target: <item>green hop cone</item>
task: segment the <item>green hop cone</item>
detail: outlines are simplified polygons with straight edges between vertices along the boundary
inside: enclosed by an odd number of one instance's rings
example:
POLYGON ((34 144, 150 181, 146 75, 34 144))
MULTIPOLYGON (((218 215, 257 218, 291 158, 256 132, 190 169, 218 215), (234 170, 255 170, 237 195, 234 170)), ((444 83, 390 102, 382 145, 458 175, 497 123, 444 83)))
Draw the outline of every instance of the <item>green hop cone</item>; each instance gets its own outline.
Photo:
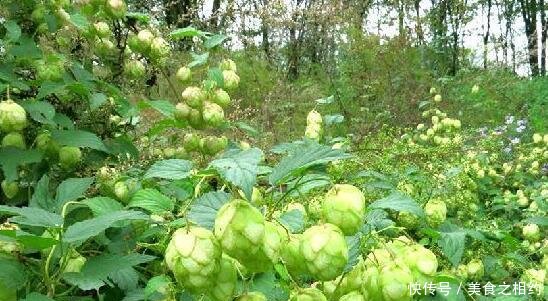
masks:
POLYGON ((155 37, 152 41, 150 48, 150 56, 153 61, 161 65, 165 63, 165 61, 169 55, 171 50, 170 45, 161 37, 155 37))
POLYGON ((125 15, 127 10, 127 6, 125 2, 122 0, 107 0, 105 4, 105 10, 110 16, 114 18, 119 19, 123 18, 125 15))
POLYGON ((114 186, 114 193, 117 198, 124 203, 125 203, 128 201, 129 193, 129 188, 127 184, 123 181, 118 181, 120 182, 116 182, 114 186))
POLYGON ((322 115, 318 112, 316 110, 312 110, 308 113, 307 118, 307 123, 308 125, 315 124, 322 124, 323 120, 322 115))
POLYGON ((327 301, 326 297, 321 291, 316 288, 307 288, 300 290, 292 295, 289 301, 327 301))
POLYGON ((416 229, 420 224, 420 220, 418 216, 414 214, 407 211, 400 211, 398 214, 397 219, 398 223, 402 226, 408 229, 416 229))
POLYGON ((240 78, 234 71, 230 70, 225 70, 223 71, 222 71, 224 82, 224 87, 229 90, 235 89, 239 85, 240 79, 240 78))
POLYGON ((358 291, 354 291, 344 295, 338 300, 341 301, 367 301, 363 295, 359 292, 358 291))
POLYGON ((214 91, 212 97, 212 101, 217 104, 223 108, 225 108, 229 106, 231 101, 230 95, 224 90, 219 88, 214 91))
POLYGON ((1 183, 1 186, 3 194, 7 197, 5 198, 11 199, 17 195, 19 191, 19 186, 17 182, 8 182, 7 180, 3 180, 1 183))
POLYGON ((287 244, 289 238, 287 230, 281 225, 275 222, 265 221, 265 234, 263 242, 263 249, 265 254, 271 261, 275 263, 280 260, 280 253, 283 246, 287 244))
POLYGON ((321 138, 323 131, 321 124, 308 124, 305 130, 305 137, 309 139, 319 141, 321 138))
POLYGON ((313 226, 306 230, 303 234, 300 246, 307 268, 311 275, 316 279, 324 281, 332 280, 342 273, 348 261, 348 247, 344 236, 341 230, 334 225, 328 223, 321 225, 313 226))
POLYGON ((264 253, 262 249, 265 232, 265 221, 263 216, 260 211, 245 200, 235 199, 221 207, 217 214, 215 222, 215 235, 219 240, 224 252, 237 260, 251 272, 260 272, 268 269, 270 261, 264 253))
POLYGON ((231 301, 235 292, 237 281, 237 272, 235 260, 224 254, 223 255, 220 262, 220 267, 218 273, 214 277, 213 283, 215 284, 207 293, 208 297, 213 301, 231 301))
POLYGON ((527 240, 531 242, 536 242, 540 240, 541 236, 540 227, 536 224, 528 224, 523 227, 522 232, 523 237, 527 240))
POLYGON ((191 86, 192 87, 187 87, 182 93, 182 97, 190 107, 197 109, 202 107, 204 101, 206 97, 206 93, 200 88, 199 87, 191 86))
POLYGON ((384 300, 389 301, 399 301, 412 300, 412 297, 410 295, 409 285, 414 282, 411 270, 407 266, 393 263, 382 268, 380 275, 380 285, 382 288, 382 293, 384 300))
POLYGON ((237 71, 237 67, 234 61, 230 59, 225 59, 220 62, 219 67, 222 71, 228 70, 236 72, 237 71))
POLYGON ((249 292, 237 298, 236 301, 267 301, 267 299, 265 295, 263 293, 259 292, 249 292))
POLYGON ((281 257, 289 273, 294 276, 298 276, 307 273, 307 269, 300 247, 302 236, 302 234, 290 234, 288 243, 282 246, 281 253, 281 257))
POLYGON ((0 131, 8 132, 12 132, 19 131, 23 130, 27 125, 26 111, 23 107, 9 99, 8 100, 0 102, 0 131))
POLYGON ((175 110, 174 117, 179 120, 185 120, 189 118, 192 108, 185 103, 184 102, 180 102, 176 105, 175 110))
POLYGON ((428 224, 431 226, 436 227, 443 223, 445 221, 447 212, 447 208, 446 204, 442 200, 436 199, 432 199, 427 202, 424 209, 426 214, 428 224))
POLYGON ((331 299, 339 299, 343 295, 355 291, 359 291, 361 287, 365 280, 364 272, 365 270, 364 260, 360 258, 359 262, 354 266, 352 270, 343 276, 340 276, 333 280, 323 283, 323 290, 326 295, 331 299))
POLYGON ((181 83, 185 83, 189 81, 191 79, 192 75, 191 69, 185 66, 183 66, 178 69, 176 73, 176 79, 181 83))
POLYGON ((3 138, 1 143, 2 147, 13 147, 23 149, 27 148, 26 147, 26 143, 25 143, 23 135, 17 132, 13 132, 8 134, 3 138))
POLYGON ((139 60, 130 60, 125 64, 124 69, 125 73, 127 74, 130 79, 138 79, 142 78, 145 74, 146 73, 146 69, 143 63, 139 60))
POLYGON ((183 139, 183 143, 184 149, 188 152, 196 151, 199 149, 200 145, 200 141, 201 139, 199 135, 192 133, 186 133, 183 139))
POLYGON ((96 35, 101 38, 107 38, 109 37, 111 33, 109 25, 106 22, 100 21, 93 24, 93 29, 96 35))
POLYGON ((188 121, 191 127, 195 129, 202 129, 205 127, 205 123, 203 119, 202 112, 199 110, 195 109, 191 109, 190 113, 188 117, 188 121))
POLYGON ((470 279, 474 280, 478 280, 482 278, 484 274, 484 266, 482 261, 478 259, 472 259, 466 266, 466 274, 470 279))
POLYGON ((228 139, 224 136, 220 137, 208 136, 209 137, 205 137, 200 140, 200 147, 202 151, 204 154, 213 156, 214 155, 225 149, 228 143, 228 139))
POLYGON ((165 260, 168 267, 173 273, 177 281, 190 291, 195 292, 203 292, 214 285, 215 276, 219 270, 222 252, 219 244, 211 231, 200 227, 191 227, 189 228, 181 228, 175 231, 171 239, 165 252, 165 260))
POLYGON ((349 236, 354 234, 362 227, 365 216, 365 197, 361 191, 357 187, 346 184, 336 184, 333 188, 328 191, 322 204, 322 215, 325 220, 341 229, 345 235, 349 236))
POLYGON ((437 270, 438 266, 438 261, 436 255, 430 250, 418 244, 410 245, 405 253, 405 260, 409 267, 413 270, 423 275, 428 276, 434 276, 437 270))
POLYGON ((75 167, 81 161, 82 157, 82 153, 80 149, 78 147, 64 146, 59 149, 59 161, 62 167, 66 169, 69 169, 75 167))
POLYGON ((71 251, 70 253, 70 257, 66 259, 66 264, 63 272, 66 273, 80 273, 83 267, 87 261, 87 259, 75 251, 71 251))
POLYGON ((207 102, 204 102, 203 112, 202 113, 204 122, 208 125, 212 127, 217 127, 223 124, 224 120, 224 111, 221 106, 215 103, 209 102, 205 101, 207 102))

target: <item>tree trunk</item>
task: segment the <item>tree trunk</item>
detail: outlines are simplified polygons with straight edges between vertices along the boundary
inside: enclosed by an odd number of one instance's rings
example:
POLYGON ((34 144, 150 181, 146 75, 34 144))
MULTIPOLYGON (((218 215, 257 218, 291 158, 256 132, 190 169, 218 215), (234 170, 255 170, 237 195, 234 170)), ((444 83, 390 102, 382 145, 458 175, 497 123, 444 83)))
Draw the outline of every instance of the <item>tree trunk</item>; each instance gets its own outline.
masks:
POLYGON ((210 22, 210 26, 213 30, 217 30, 218 26, 219 15, 219 11, 221 4, 221 0, 214 0, 213 2, 211 15, 210 22))
POLYGON ((536 28, 537 24, 537 5, 536 0, 519 0, 522 16, 523 20, 525 24, 525 32, 527 39, 528 60, 531 70, 531 74, 533 77, 539 75, 538 50, 538 40, 536 28))
POLYGON ((418 45, 422 45, 424 42, 424 34, 422 28, 422 24, 420 14, 420 0, 414 0, 414 5, 415 11, 416 17, 415 15, 416 21, 416 29, 418 45))
POLYGON ((487 0, 487 26, 485 34, 483 38, 483 65, 484 69, 487 69, 487 65, 488 57, 487 59, 488 53, 488 46, 490 31, 490 25, 491 27, 490 20, 491 10, 492 6, 492 2, 491 0, 487 0))
POLYGON ((541 38, 540 42, 541 52, 541 66, 540 75, 547 75, 546 70, 547 72, 546 64, 547 54, 548 32, 548 21, 546 17, 546 9, 544 0, 540 0, 539 2, 539 6, 541 15, 541 38))

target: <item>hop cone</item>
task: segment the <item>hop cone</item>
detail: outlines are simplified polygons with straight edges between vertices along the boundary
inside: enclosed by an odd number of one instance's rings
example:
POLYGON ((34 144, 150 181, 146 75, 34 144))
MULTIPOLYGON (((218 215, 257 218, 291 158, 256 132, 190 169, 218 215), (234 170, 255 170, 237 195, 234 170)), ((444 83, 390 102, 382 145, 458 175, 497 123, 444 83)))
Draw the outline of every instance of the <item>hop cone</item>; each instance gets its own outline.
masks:
POLYGON ((197 292, 211 287, 214 283, 214 277, 217 273, 219 269, 219 262, 221 258, 221 249, 212 232, 206 229, 199 227, 191 227, 190 229, 184 228, 178 229, 173 235, 166 250, 165 257, 167 265, 174 275, 177 281, 191 291, 197 292))
POLYGON ((294 276, 302 275, 307 272, 307 268, 300 247, 302 236, 302 234, 293 234, 289 236, 289 242, 283 246, 281 252, 281 256, 284 263, 289 272, 294 276))
POLYGON ((300 249, 304 257, 307 268, 310 273, 314 278, 325 281, 334 279, 342 272, 348 261, 348 248, 343 234, 341 230, 335 226, 329 223, 311 227, 304 232, 300 245, 300 249))
POLYGON ((339 299, 339 301, 366 301, 365 297, 359 292, 358 291, 354 291, 347 294, 346 294, 339 299))
POLYGON ((263 242, 263 248, 264 252, 269 259, 273 262, 278 262, 280 258, 280 252, 283 246, 286 245, 289 239, 288 234, 285 228, 279 224, 274 222, 266 221, 265 224, 265 234, 263 242))
POLYGON ((213 280, 214 286, 211 287, 208 293, 208 297, 213 301, 228 301, 232 300, 236 287, 237 279, 237 272, 235 264, 234 259, 231 258, 223 254, 220 263, 220 267, 218 272, 215 276, 213 280))
POLYGON ((327 301, 327 300, 324 294, 319 290, 315 288, 306 288, 291 296, 290 301, 327 301))
POLYGON ((266 296, 262 293, 258 292, 250 292, 237 298, 236 301, 267 301, 267 300, 266 296))
POLYGON ((251 272, 258 272, 263 271, 269 267, 270 261, 265 254, 262 249, 265 232, 265 223, 263 215, 247 201, 236 199, 224 205, 217 214, 215 222, 215 236, 218 238, 225 253, 236 259, 251 272))
POLYGON ((0 131, 9 132, 16 131, 20 131, 26 127, 27 123, 26 112, 24 108, 18 104, 8 99, 8 100, 0 102, 0 131))
POLYGON ((327 222, 335 225, 341 229, 345 235, 353 235, 359 230, 365 217, 365 198, 362 192, 354 186, 346 184, 337 184, 327 193, 322 205, 322 210, 323 216, 327 222))

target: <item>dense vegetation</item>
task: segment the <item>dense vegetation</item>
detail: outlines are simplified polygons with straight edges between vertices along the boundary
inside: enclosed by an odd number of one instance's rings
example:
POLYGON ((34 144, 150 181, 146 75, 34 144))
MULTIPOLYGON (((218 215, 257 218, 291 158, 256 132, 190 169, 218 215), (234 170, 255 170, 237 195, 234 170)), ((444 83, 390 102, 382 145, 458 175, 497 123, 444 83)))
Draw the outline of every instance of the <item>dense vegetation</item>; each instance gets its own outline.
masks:
MULTIPOLYGON (((363 30, 362 22, 369 5, 354 1, 319 24, 315 1, 297 1, 309 5, 303 14, 292 15, 289 40, 271 38, 284 25, 283 4, 261 4, 271 14, 260 14, 262 39, 259 47, 249 40, 253 32, 228 33, 229 21, 263 12, 258 6, 250 12, 219 0, 213 1, 213 16, 206 22, 197 15, 195 1, 154 2, 113 0, 68 1, 52 0, 10 0, 2 3, 0 37, 0 301, 86 300, 333 301, 476 300, 546 300, 548 295, 548 214, 548 147, 546 53, 526 62, 532 77, 519 77, 511 67, 486 62, 479 68, 468 62, 469 49, 460 46, 458 25, 473 11, 466 3, 436 3, 423 27, 430 26, 432 38, 405 34, 406 3, 385 3, 399 8, 400 35, 386 39, 363 30), (229 47, 230 39, 244 41, 244 48, 229 47), (340 39, 331 39, 329 32, 338 32, 340 39)), ((538 14, 545 27, 544 1, 519 1, 526 21, 538 14)), ((515 13, 515 2, 493 2, 515 13)), ((336 1, 328 1, 327 8, 337 7, 336 1)), ((482 3, 491 10, 492 2, 482 3)))

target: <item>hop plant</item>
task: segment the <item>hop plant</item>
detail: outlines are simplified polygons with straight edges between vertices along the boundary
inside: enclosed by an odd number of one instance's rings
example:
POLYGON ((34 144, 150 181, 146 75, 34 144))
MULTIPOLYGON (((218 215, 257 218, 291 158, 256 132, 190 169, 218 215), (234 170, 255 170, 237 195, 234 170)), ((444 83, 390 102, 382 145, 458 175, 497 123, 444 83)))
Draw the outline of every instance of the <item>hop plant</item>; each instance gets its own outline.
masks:
POLYGON ((263 293, 259 292, 249 292, 237 298, 236 301, 267 301, 267 299, 265 295, 263 293))
POLYGON ((327 299, 323 293, 319 290, 316 288, 304 288, 306 289, 302 289, 295 293, 291 295, 290 301, 327 301, 327 299))
POLYGON ((203 113, 203 119, 206 123, 212 127, 217 127, 221 125, 224 121, 224 111, 221 106, 215 103, 205 101, 204 104, 203 110, 202 115, 203 113))
POLYGON ((138 79, 142 78, 145 74, 146 73, 146 69, 143 63, 139 60, 130 60, 125 63, 124 70, 127 75, 132 79, 138 79))
POLYGON ((176 79, 181 83, 185 83, 189 81, 191 79, 192 75, 190 68, 183 66, 178 69, 176 73, 176 79))
POLYGON ((239 76, 232 70, 224 70, 222 72, 224 83, 225 88, 229 90, 235 89, 239 84, 240 80, 239 76))
POLYGON ((274 222, 266 221, 265 224, 265 234, 263 242, 263 248, 264 252, 269 259, 273 262, 278 262, 280 259, 280 253, 282 248, 288 241, 289 237, 287 231, 284 227, 279 224, 274 222))
POLYGON ((528 224, 524 226, 522 230, 522 234, 524 238, 531 242, 536 242, 540 240, 541 235, 539 226, 536 224, 528 224))
POLYGON ((346 236, 354 235, 361 227, 365 216, 365 197, 361 191, 355 186, 347 184, 338 184, 328 191, 322 204, 322 217, 328 222, 340 228, 346 236))
POLYGON ((484 266, 482 261, 478 259, 475 259, 471 261, 466 265, 466 273, 467 277, 474 280, 478 280, 482 278, 484 274, 484 266))
POLYGON ((109 37, 111 33, 109 25, 106 22, 100 21, 93 24, 93 28, 96 35, 101 38, 107 38, 109 37))
POLYGON ((26 111, 23 107, 9 99, 8 100, 0 102, 0 130, 6 132, 15 132, 23 130, 27 125, 26 111))
POLYGON ((182 93, 182 97, 190 107, 197 109, 197 108, 201 108, 206 97, 206 95, 204 91, 200 88, 199 87, 191 86, 192 87, 187 87, 182 93))
POLYGON ((307 268, 311 275, 316 279, 325 281, 334 279, 342 272, 348 261, 348 248, 342 231, 334 225, 327 223, 322 225, 313 226, 307 229, 303 234, 300 246, 307 268))
POLYGON ((237 67, 234 61, 230 59, 225 59, 221 61, 219 65, 219 68, 224 71, 232 71, 237 72, 237 67))
POLYGON ((13 198, 18 194, 19 190, 19 186, 17 182, 10 182, 6 180, 3 180, 1 183, 2 192, 3 192, 6 197, 6 198, 11 199, 13 198))
POLYGON ((192 108, 189 106, 184 102, 180 102, 176 105, 175 110, 176 108, 174 115, 176 119, 181 120, 185 120, 189 118, 192 108))
POLYGON ((127 7, 126 3, 122 0, 107 0, 106 2, 105 9, 108 14, 112 17, 118 19, 120 19, 124 17, 126 13, 127 9, 127 7))
POLYGON ((191 291, 197 292, 201 292, 214 284, 215 276, 219 271, 221 256, 221 249, 212 232, 204 228, 198 227, 192 227, 188 228, 181 228, 175 231, 169 243, 165 253, 165 258, 167 266, 173 273, 177 281, 191 291))
POLYGON ((231 101, 230 96, 225 90, 218 88, 220 89, 216 89, 213 93, 212 101, 217 104, 223 108, 227 108, 231 101))
POLYGON ((81 161, 82 157, 82 153, 80 149, 78 147, 64 146, 59 149, 59 161, 62 167, 66 169, 68 169, 72 168, 77 165, 81 161))
POLYGON ((23 135, 17 132, 13 132, 8 134, 3 138, 1 143, 2 147, 14 147, 22 149, 26 149, 26 146, 23 135))
POLYGON ((447 208, 446 203, 438 199, 432 199, 427 202, 424 209, 426 214, 428 224, 434 227, 438 226, 444 222, 446 218, 447 208))
POLYGON ((294 276, 298 276, 307 273, 307 269, 302 252, 300 247, 302 238, 302 234, 289 234, 289 240, 287 244, 282 246, 281 253, 281 257, 286 267, 290 273, 294 276))
POLYGON ((187 133, 183 138, 183 145, 186 151, 189 152, 195 151, 199 149, 200 147, 200 142, 201 138, 196 134, 192 133, 187 133))
POLYGON ((308 113, 307 118, 307 124, 322 124, 323 120, 323 119, 320 113, 315 110, 312 110, 308 113))
POLYGON ((347 294, 346 294, 339 299, 339 301, 367 301, 363 295, 359 292, 358 291, 354 291, 347 294))
POLYGON ((247 201, 236 199, 220 207, 215 220, 215 235, 219 240, 224 252, 230 256, 236 259, 251 272, 258 272, 263 271, 268 268, 270 262, 263 250, 263 241, 265 234, 265 221, 263 215, 247 201))
POLYGON ((409 284, 414 282, 411 270, 406 266, 393 263, 381 269, 379 285, 382 287, 381 291, 385 301, 397 301, 412 300, 412 297, 410 295, 409 284))
POLYGON ((219 270, 212 280, 215 285, 208 290, 207 294, 212 301, 228 301, 232 300, 236 287, 237 281, 237 272, 235 260, 231 258, 224 254, 223 254, 219 264, 219 270))
POLYGON ((124 203, 128 201, 129 193, 129 188, 127 184, 123 181, 118 181, 120 182, 116 182, 114 186, 114 192, 117 198, 124 203))

